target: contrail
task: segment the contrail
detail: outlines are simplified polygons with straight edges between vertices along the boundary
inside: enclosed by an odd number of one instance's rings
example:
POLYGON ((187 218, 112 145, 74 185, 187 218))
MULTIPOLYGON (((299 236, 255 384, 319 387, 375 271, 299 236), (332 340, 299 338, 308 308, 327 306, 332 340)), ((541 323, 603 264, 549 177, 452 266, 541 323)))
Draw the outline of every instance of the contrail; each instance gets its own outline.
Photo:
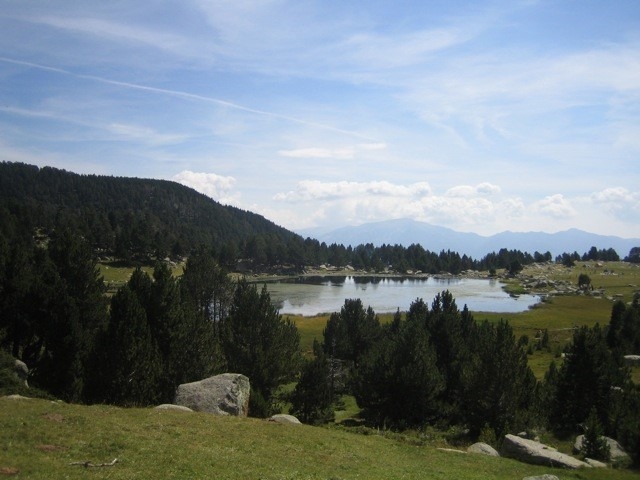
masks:
POLYGON ((205 96, 177 90, 173 90, 126 82, 119 81, 92 75, 81 74, 55 67, 4 57, 0 57, 1 62, 24 66, 28 67, 101 83, 136 90, 181 98, 206 102, 215 104, 258 115, 266 116, 312 127, 337 132, 346 135, 360 138, 371 141, 377 140, 354 131, 346 130, 323 124, 309 121, 272 112, 252 108, 228 101, 212 97, 205 96))

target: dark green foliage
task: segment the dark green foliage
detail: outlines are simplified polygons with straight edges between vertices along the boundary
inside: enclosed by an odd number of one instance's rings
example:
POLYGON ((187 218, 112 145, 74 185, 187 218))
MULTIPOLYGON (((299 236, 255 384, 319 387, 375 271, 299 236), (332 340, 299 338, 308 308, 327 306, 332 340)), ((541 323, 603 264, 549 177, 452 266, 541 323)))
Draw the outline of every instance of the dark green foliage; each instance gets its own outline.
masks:
POLYGON ((508 271, 510 275, 515 275, 519 273, 523 270, 523 266, 519 260, 514 260, 509 264, 508 271))
POLYGON ((584 290, 588 290, 591 286, 591 281, 590 277, 586 274, 585 273, 581 273, 578 278, 578 287, 584 290))
POLYGON ((277 386, 291 380, 297 375, 300 362, 299 335, 295 326, 291 321, 282 319, 277 310, 272 304, 265 285, 259 294, 256 286, 242 279, 237 284, 232 305, 228 317, 221 322, 220 334, 222 349, 226 358, 229 371, 246 375, 250 380, 253 389, 259 392, 268 403, 277 386))
POLYGON ((257 235, 271 234, 283 242, 296 236, 258 215, 228 206, 223 206, 206 196, 174 182, 159 180, 80 175, 48 167, 41 168, 17 163, 0 162, 0 206, 6 206, 8 211, 15 214, 11 219, 41 228, 44 233, 50 233, 61 225, 75 224, 74 230, 87 239, 93 248, 109 252, 125 259, 134 258, 147 259, 153 257, 160 258, 172 252, 184 254, 195 250, 200 245, 214 245, 239 244, 257 235))
POLYGON ((364 410, 364 415, 375 424, 399 427, 419 426, 432 422, 459 424, 469 427, 471 435, 477 437, 483 429, 492 429, 494 436, 500 436, 510 428, 526 427, 537 388, 536 381, 528 366, 525 352, 516 340, 510 327, 505 322, 494 325, 488 323, 476 324, 466 307, 460 312, 450 292, 445 291, 435 297, 430 310, 421 298, 413 302, 403 323, 399 317, 383 328, 382 333, 366 352, 355 369, 353 387, 357 402, 364 410))
POLYGON ((144 405, 157 404, 160 399, 159 385, 161 373, 161 358, 152 336, 146 313, 136 293, 132 291, 129 285, 124 285, 114 296, 111 301, 110 320, 108 328, 99 338, 94 361, 95 369, 90 380, 89 391, 91 392, 92 400, 124 405, 144 405))
POLYGON ((570 254, 566 252, 556 257, 556 263, 560 263, 566 267, 573 267, 576 261, 578 261, 581 259, 580 255, 576 252, 570 254))
POLYGON ((582 260, 585 261, 589 260, 592 261, 619 261, 620 257, 615 250, 611 248, 598 250, 595 246, 592 246, 588 252, 582 255, 582 260))
POLYGON ((440 406, 438 399, 445 386, 444 378, 436 366, 436 351, 430 341, 428 331, 419 322, 404 322, 397 333, 383 336, 365 356, 355 374, 354 391, 358 404, 365 410, 365 415, 379 425, 405 426, 422 425, 438 416, 440 406))
POLYGON ((628 262, 635 263, 640 263, 640 247, 632 247, 628 255, 624 260, 628 262))
POLYGON ((630 385, 623 393, 619 405, 624 406, 620 410, 619 416, 617 419, 616 438, 630 455, 635 466, 640 466, 640 387, 636 385, 630 385))
POLYGON ((582 445, 581 453, 584 458, 590 458, 606 462, 610 461, 610 448, 604 436, 604 432, 596 411, 595 407, 593 407, 590 412, 585 425, 585 432, 582 445))
POLYGON ((305 363, 299 380, 290 398, 292 404, 291 413, 304 423, 317 425, 334 421, 333 397, 330 365, 326 356, 318 344, 314 345, 315 358, 305 363))
POLYGON ((564 361, 558 373, 555 389, 555 395, 550 406, 550 422, 557 434, 567 435, 576 431, 579 424, 585 422, 592 408, 594 408, 605 430, 609 431, 611 426, 608 413, 613 402, 614 388, 625 388, 629 380, 628 371, 622 367, 620 355, 609 350, 603 330, 597 324, 593 328, 581 327, 574 332, 572 343, 566 352, 564 361))
MULTIPOLYGON (((135 303, 127 313, 132 316, 139 313, 134 311, 137 305, 141 308, 144 321, 134 316, 139 323, 144 323, 148 329, 148 336, 144 328, 138 327, 141 335, 133 349, 156 351, 157 374, 149 376, 146 390, 152 392, 147 399, 140 397, 140 392, 126 390, 116 393, 104 392, 92 381, 85 394, 90 401, 108 401, 112 403, 126 404, 131 403, 137 404, 154 399, 163 403, 172 403, 176 387, 180 384, 202 379, 221 371, 224 361, 217 337, 211 321, 200 314, 189 299, 183 299, 179 285, 166 264, 158 263, 155 268, 152 279, 140 269, 134 271, 122 295, 132 295, 136 301, 129 299, 127 304, 135 303)), ((110 345, 105 338, 118 333, 120 318, 115 316, 112 305, 111 321, 102 341, 95 348, 92 377, 102 377, 112 364, 119 362, 122 353, 110 345)), ((115 390, 124 385, 118 384, 111 388, 115 390)))
POLYGON ((69 230, 64 230, 52 236, 47 246, 41 246, 32 241, 22 242, 22 238, 9 238, 0 242, 0 274, 0 330, 4 330, 3 346, 12 352, 13 356, 26 362, 33 373, 33 384, 40 387, 65 400, 76 401, 80 399, 83 386, 83 366, 94 335, 106 323, 106 303, 103 296, 104 286, 90 248, 84 240, 69 230))
POLYGON ((181 284, 184 294, 190 297, 199 314, 211 324, 215 330, 218 323, 227 316, 233 299, 234 285, 224 268, 217 263, 213 254, 203 249, 199 249, 196 253, 188 258, 182 278, 181 284))
POLYGON ((328 356, 350 361, 357 366, 361 358, 377 340, 381 333, 379 320, 370 307, 365 311, 360 299, 346 299, 340 313, 332 314, 323 333, 324 339, 324 351, 328 356))
POLYGON ((566 349, 565 358, 559 370, 552 363, 539 389, 540 415, 548 418, 550 427, 560 436, 569 436, 585 428, 585 435, 589 437, 584 455, 593 458, 606 458, 606 449, 599 437, 605 435, 616 438, 630 455, 636 465, 640 464, 640 389, 630 381, 629 370, 623 365, 622 355, 635 345, 639 317, 637 301, 628 306, 621 302, 616 302, 612 308, 611 319, 606 331, 598 325, 592 328, 583 327, 575 330, 571 345, 566 349))
POLYGON ((620 301, 616 302, 613 307, 609 326, 607 332, 607 343, 611 349, 622 355, 631 354, 637 354, 640 350, 640 306, 638 302, 638 297, 636 296, 632 304, 628 306, 620 301))
POLYGON ((474 336, 476 345, 472 348, 472 358, 465 370, 465 377, 462 383, 463 393, 463 412, 465 412, 466 423, 473 437, 479 435, 483 427, 490 427, 499 439, 513 428, 522 428, 526 426, 529 411, 534 402, 536 385, 536 380, 528 366, 525 351, 516 341, 511 328, 505 321, 494 325, 485 322, 477 328, 474 336))

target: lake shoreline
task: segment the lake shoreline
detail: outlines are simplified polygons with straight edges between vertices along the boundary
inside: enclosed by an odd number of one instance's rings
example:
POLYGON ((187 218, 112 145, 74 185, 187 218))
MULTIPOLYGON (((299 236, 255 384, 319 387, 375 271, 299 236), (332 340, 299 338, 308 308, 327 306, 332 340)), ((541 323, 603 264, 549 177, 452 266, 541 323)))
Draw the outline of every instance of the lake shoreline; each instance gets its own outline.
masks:
POLYGON ((481 272, 463 272, 459 275, 445 274, 392 274, 382 273, 374 274, 347 269, 333 270, 329 275, 324 269, 314 269, 303 274, 291 275, 264 275, 253 277, 250 281, 266 285, 273 303, 283 315, 315 316, 320 312, 330 312, 339 311, 346 298, 360 298, 364 304, 369 305, 378 313, 392 313, 398 310, 405 312, 416 298, 421 298, 428 303, 441 291, 448 290, 453 294, 460 306, 467 305, 470 310, 508 313, 520 312, 537 304, 543 299, 538 295, 527 293, 513 295, 503 278, 489 276, 481 272), (506 304, 508 298, 512 299, 506 304))

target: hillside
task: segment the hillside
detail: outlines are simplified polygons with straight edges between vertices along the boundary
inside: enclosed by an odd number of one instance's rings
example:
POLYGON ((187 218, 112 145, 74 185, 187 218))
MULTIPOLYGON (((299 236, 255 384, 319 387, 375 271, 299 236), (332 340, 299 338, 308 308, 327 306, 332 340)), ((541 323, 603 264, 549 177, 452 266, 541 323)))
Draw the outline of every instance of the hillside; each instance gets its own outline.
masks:
POLYGON ((98 405, 89 407, 37 399, 19 400, 0 398, 0 475, 13 473, 16 478, 43 479, 109 478, 113 479, 186 478, 247 479, 397 479, 443 479, 450 478, 511 480, 550 472, 562 478, 601 479, 637 479, 638 475, 625 470, 595 469, 573 472, 529 465, 506 459, 441 451, 442 438, 426 435, 419 441, 406 441, 403 435, 355 434, 345 430, 304 426, 286 426, 261 420, 149 409, 126 409, 98 405), (82 462, 110 463, 115 459, 119 460, 114 465, 100 468, 84 468, 82 462))
POLYGON ((640 239, 626 239, 614 236, 605 236, 574 229, 552 234, 541 232, 504 232, 490 236, 483 236, 473 233, 461 232, 405 218, 365 224, 351 227, 344 227, 333 230, 308 229, 297 232, 304 236, 311 236, 328 244, 332 242, 355 246, 359 244, 372 243, 376 246, 398 244, 407 247, 412 244, 421 244, 425 249, 435 252, 450 250, 476 258, 480 258, 491 252, 496 252, 503 248, 531 253, 538 252, 543 253, 550 251, 554 257, 565 252, 572 253, 576 250, 580 255, 586 252, 593 246, 602 249, 614 248, 621 258, 625 257, 633 247, 640 246, 640 239))
POLYGON ((274 235, 284 241, 297 236, 256 214, 233 207, 222 205, 208 197, 178 183, 160 180, 88 175, 81 175, 49 167, 40 168, 26 164, 2 162, 0 166, 0 215, 4 228, 29 229, 38 228, 46 233, 57 226, 70 225, 81 230, 96 248, 125 257, 133 255, 162 254, 185 254, 202 245, 221 247, 228 244, 238 245, 257 235, 274 235))

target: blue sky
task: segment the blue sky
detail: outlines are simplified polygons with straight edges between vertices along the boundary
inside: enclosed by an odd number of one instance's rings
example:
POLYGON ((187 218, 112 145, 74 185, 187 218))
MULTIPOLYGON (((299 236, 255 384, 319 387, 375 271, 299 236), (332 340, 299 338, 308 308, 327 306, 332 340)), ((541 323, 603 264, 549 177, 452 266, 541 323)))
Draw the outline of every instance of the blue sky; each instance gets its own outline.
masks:
POLYGON ((221 202, 259 213, 287 228, 334 227, 404 217, 486 235, 508 230, 553 232, 574 228, 621 237, 640 237, 640 1, 543 0, 477 1, 381 1, 281 0, 98 2, 1 0, 0 23, 0 160, 53 166, 74 172, 170 179, 189 185, 221 202))

